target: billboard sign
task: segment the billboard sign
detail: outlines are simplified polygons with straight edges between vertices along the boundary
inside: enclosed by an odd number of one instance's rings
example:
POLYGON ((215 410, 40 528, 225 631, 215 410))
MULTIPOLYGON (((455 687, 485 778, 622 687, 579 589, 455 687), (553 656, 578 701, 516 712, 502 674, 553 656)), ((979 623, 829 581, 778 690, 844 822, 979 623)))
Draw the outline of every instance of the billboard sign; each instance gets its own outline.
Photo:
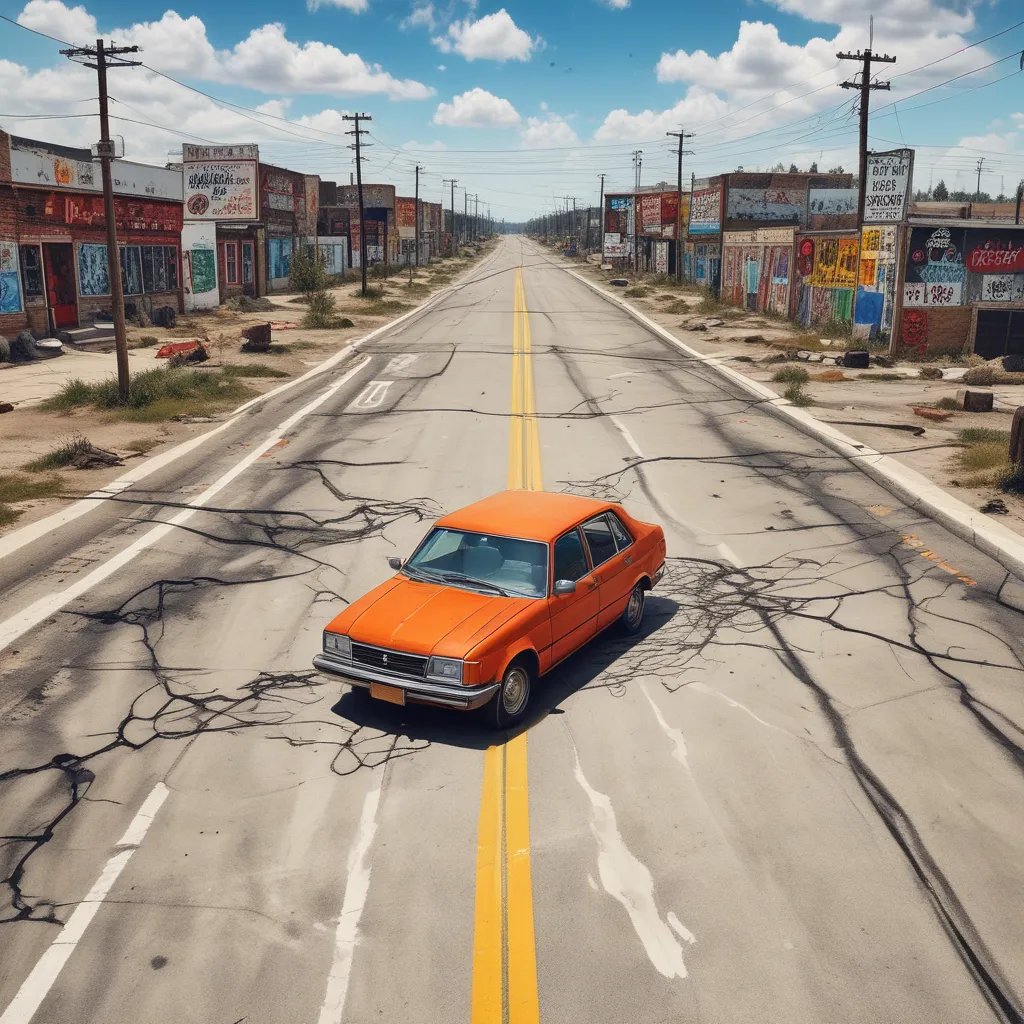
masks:
POLYGON ((258 146, 196 146, 185 143, 183 150, 184 215, 186 221, 250 221, 258 219, 258 146))
POLYGON ((690 235, 717 234, 721 231, 721 187, 717 187, 694 192, 690 201, 689 231, 690 235))
POLYGON ((867 158, 867 170, 864 199, 864 223, 901 223, 906 217, 913 162, 913 150, 899 150, 885 153, 868 153, 867 158))
POLYGON ((396 221, 399 238, 410 240, 415 239, 416 229, 416 198, 396 197, 395 204, 396 221))

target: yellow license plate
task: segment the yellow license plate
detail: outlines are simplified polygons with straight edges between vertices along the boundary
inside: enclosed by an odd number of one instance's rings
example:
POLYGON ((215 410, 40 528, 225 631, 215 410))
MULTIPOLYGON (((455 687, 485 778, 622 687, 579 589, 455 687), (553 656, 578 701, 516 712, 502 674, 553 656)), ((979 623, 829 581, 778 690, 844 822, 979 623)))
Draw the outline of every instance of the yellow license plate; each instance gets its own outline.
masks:
POLYGON ((370 691, 371 697, 394 704, 404 706, 406 703, 406 698, 405 691, 401 688, 375 682, 371 682, 370 691))

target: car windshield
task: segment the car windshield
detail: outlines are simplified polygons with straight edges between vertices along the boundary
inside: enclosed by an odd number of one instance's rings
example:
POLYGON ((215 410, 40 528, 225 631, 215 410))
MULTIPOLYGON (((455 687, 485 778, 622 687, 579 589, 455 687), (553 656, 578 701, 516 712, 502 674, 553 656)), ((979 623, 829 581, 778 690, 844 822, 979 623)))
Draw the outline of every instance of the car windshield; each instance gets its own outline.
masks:
POLYGON ((500 536, 486 535, 444 528, 435 528, 403 568, 410 575, 471 589, 479 588, 500 591, 513 596, 542 597, 547 593, 548 546, 542 543, 500 536))

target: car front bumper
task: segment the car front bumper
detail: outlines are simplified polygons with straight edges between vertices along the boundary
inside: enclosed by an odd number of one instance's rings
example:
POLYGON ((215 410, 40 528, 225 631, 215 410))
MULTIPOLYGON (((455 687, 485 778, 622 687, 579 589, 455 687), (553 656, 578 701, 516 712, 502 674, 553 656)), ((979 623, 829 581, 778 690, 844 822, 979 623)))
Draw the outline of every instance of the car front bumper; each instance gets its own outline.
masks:
POLYGON ((321 653, 313 658, 313 666, 319 671, 339 676, 352 685, 368 689, 373 682, 402 689, 405 693, 407 701, 429 704, 465 710, 474 710, 486 704, 500 688, 500 683, 488 683, 475 686, 451 685, 406 677, 336 659, 327 653, 321 653))

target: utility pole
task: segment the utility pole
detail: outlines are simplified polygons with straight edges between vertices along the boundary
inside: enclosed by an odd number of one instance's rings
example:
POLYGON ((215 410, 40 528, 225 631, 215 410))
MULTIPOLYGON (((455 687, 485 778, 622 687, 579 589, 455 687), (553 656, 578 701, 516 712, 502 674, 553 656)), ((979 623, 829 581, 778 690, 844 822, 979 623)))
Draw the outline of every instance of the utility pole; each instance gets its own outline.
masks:
POLYGON ((858 227, 863 226, 867 183, 868 129, 870 94, 872 90, 890 90, 890 83, 871 82, 871 67, 873 63, 894 64, 898 58, 885 55, 875 55, 870 46, 866 50, 855 53, 838 52, 837 57, 841 60, 856 60, 862 62, 861 82, 851 81, 840 83, 843 89, 856 89, 860 91, 859 197, 858 202, 858 227))
MULTIPOLYGON (((422 168, 416 164, 415 169, 414 218, 414 268, 418 269, 419 261, 420 233, 420 220, 419 181, 420 172, 422 168)), ((414 271, 410 271, 410 284, 412 281, 414 271)))
POLYGON ((632 160, 634 168, 635 191, 639 191, 641 179, 642 151, 638 149, 632 152, 632 160))
POLYGON ((456 247, 455 244, 456 240, 455 221, 454 194, 455 187, 459 182, 455 179, 443 179, 443 184, 449 184, 451 187, 451 251, 450 255, 454 256, 456 247))
POLYGON ((126 333, 122 276, 117 241, 115 204, 113 194, 111 164, 114 157, 114 151, 109 132, 107 76, 107 68, 139 66, 142 62, 121 60, 120 54, 139 52, 139 46, 119 47, 112 44, 108 47, 102 39, 97 39, 95 48, 85 47, 66 49, 59 51, 73 61, 97 71, 100 127, 100 143, 95 149, 100 158, 104 200, 104 215, 106 223, 108 268, 114 326, 119 398, 122 403, 128 402, 130 378, 126 333))
POLYGON ((980 185, 982 171, 985 158, 981 157, 977 162, 977 185, 975 202, 980 203, 980 196, 981 192, 980 185))
POLYGON ((604 198, 605 174, 600 174, 599 224, 598 240, 602 264, 604 259, 604 237, 606 225, 605 221, 604 202, 604 198))
POLYGON ((356 113, 352 115, 343 115, 344 120, 354 122, 354 130, 345 133, 354 136, 355 140, 354 145, 349 147, 355 150, 360 235, 361 257, 361 293, 364 297, 367 292, 367 249, 364 218, 364 199, 361 169, 361 135, 369 132, 360 129, 360 121, 369 121, 373 119, 368 115, 356 113))
POLYGON ((675 232, 676 238, 676 282, 682 281, 681 267, 682 263, 681 258, 682 252, 679 225, 682 203, 683 161, 684 153, 692 153, 692 151, 684 151, 684 143, 686 139, 694 137, 694 133, 686 133, 681 126, 680 132, 667 132, 666 136, 678 138, 677 194, 677 216, 675 232))

